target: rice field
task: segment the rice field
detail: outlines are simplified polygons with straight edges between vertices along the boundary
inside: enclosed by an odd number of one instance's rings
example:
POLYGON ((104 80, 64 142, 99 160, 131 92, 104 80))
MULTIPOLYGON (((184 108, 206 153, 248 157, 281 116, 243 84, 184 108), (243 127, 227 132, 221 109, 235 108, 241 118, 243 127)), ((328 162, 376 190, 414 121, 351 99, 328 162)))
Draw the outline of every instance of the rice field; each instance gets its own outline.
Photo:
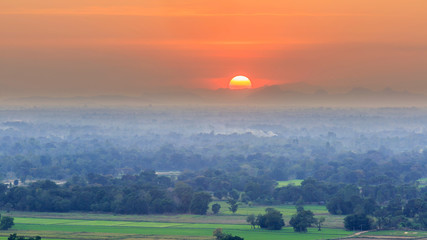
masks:
MULTIPOLYGON (((216 201, 210 204, 211 207, 214 203, 218 203, 221 205, 220 214, 225 215, 239 215, 246 216, 252 214, 256 215, 260 214, 264 214, 266 208, 272 207, 280 211, 284 215, 292 215, 296 213, 296 209, 294 205, 277 205, 273 206, 263 205, 250 206, 246 204, 240 204, 237 212, 233 214, 229 209, 229 205, 223 201, 216 201)), ((330 214, 324 205, 306 205, 303 209, 309 210, 318 215, 330 214)))
POLYGON ((212 239, 212 232, 217 228, 222 228, 224 232, 243 237, 248 240, 258 240, 269 239, 273 240, 284 239, 330 239, 339 238, 352 234, 341 229, 324 229, 320 232, 313 228, 307 233, 302 234, 293 232, 292 228, 288 227, 278 231, 271 231, 259 229, 251 229, 249 225, 237 224, 211 224, 187 223, 138 222, 109 220, 82 220, 60 219, 32 218, 15 218, 15 225, 10 233, 16 232, 20 235, 26 235, 31 232, 33 236, 38 235, 46 238, 50 236, 59 239, 145 239, 149 238, 164 239, 189 239, 188 237, 195 239, 212 239))
MULTIPOLYGON (((20 236, 40 236, 44 239, 60 240, 107 239, 121 239, 125 240, 142 239, 169 239, 177 240, 181 239, 198 240, 213 239, 212 232, 217 228, 222 228, 224 232, 243 237, 246 240, 259 240, 300 239, 304 240, 327 239, 336 239, 348 236, 354 233, 340 228, 325 227, 320 232, 315 228, 310 228, 307 233, 295 233, 291 227, 287 226, 279 231, 272 231, 261 229, 253 229, 245 222, 246 214, 252 214, 263 213, 266 206, 241 206, 239 215, 229 213, 225 203, 221 202, 224 206, 223 211, 218 215, 199 216, 195 215, 124 215, 102 214, 72 213, 46 213, 22 212, 2 213, 14 217, 16 226, 7 231, 0 231, 0 240, 7 239, 8 235, 15 232, 20 236)), ((273 206, 285 215, 296 211, 294 206, 273 206)), ((310 209, 319 214, 325 214, 325 206, 308 206, 305 208, 310 209)))

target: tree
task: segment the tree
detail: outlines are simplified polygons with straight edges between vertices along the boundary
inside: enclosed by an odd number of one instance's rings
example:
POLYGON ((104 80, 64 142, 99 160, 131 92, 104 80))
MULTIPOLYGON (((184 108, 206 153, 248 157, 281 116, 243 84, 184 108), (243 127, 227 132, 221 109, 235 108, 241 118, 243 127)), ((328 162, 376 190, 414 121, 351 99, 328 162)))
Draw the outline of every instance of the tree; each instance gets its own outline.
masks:
POLYGON ((315 218, 315 223, 318 228, 318 231, 321 231, 321 227, 323 223, 324 221, 325 223, 325 217, 321 217, 319 218, 315 218))
POLYGON ((0 230, 6 230, 10 228, 14 225, 14 219, 12 217, 4 216, 6 217, 1 217, 0 226, 0 230))
POLYGON ((246 220, 246 222, 248 222, 251 226, 251 228, 255 228, 256 224, 257 224, 255 215, 253 214, 252 214, 248 216, 246 220))
POLYGON ((40 240, 43 239, 39 236, 26 238, 26 237, 19 236, 18 237, 16 233, 12 234, 10 234, 9 238, 8 236, 8 240, 40 240))
POLYGON ((345 228, 348 230, 359 230, 359 228, 362 232, 364 230, 368 230, 372 229, 372 226, 373 220, 365 215, 366 214, 360 214, 362 215, 353 214, 355 215, 350 215, 345 218, 344 221, 345 228))
POLYGON ((216 203, 214 204, 213 204, 211 208, 213 213, 216 214, 218 214, 220 210, 221 206, 220 204, 216 203))
POLYGON ((415 219, 418 224, 420 224, 423 229, 427 229, 427 212, 425 212, 420 214, 415 218, 417 219, 415 219))
POLYGON ((177 182, 175 185, 174 193, 177 198, 178 202, 177 207, 178 205, 178 210, 181 212, 185 212, 185 213, 189 211, 190 206, 193 196, 193 191, 192 187, 185 183, 181 182, 177 182))
POLYGON ((196 192, 193 197, 191 202, 190 211, 191 213, 201 215, 205 215, 209 207, 209 204, 212 200, 212 198, 210 194, 205 192, 196 192))
POLYGON ((259 214, 256 220, 256 222, 260 227, 261 228, 266 228, 270 230, 280 230, 285 224, 283 219, 283 215, 277 210, 273 208, 268 208, 264 211, 267 213, 263 215, 259 214))
POLYGON ((353 213, 353 209, 352 202, 350 201, 346 201, 343 196, 334 196, 328 201, 326 206, 329 212, 334 215, 344 215, 353 213))
POLYGON ((279 211, 272 208, 269 208, 265 211, 267 211, 266 217, 266 221, 267 229, 272 230, 280 230, 285 224, 283 218, 283 216, 279 211))
POLYGON ((379 230, 383 229, 385 227, 391 226, 390 225, 390 218, 388 213, 386 209, 384 208, 378 208, 374 213, 374 215, 376 219, 376 224, 379 230))
POLYGON ((255 220, 256 224, 257 225, 261 228, 267 228, 266 222, 266 218, 265 215, 259 214, 258 215, 255 220))
POLYGON ((222 228, 216 228, 213 232, 213 236, 218 240, 222 239, 223 235, 224 237, 224 232, 223 234, 222 228))
POLYGON ((230 235, 232 234, 227 234, 223 233, 221 228, 218 228, 213 231, 213 235, 216 239, 217 240, 244 240, 243 238, 236 236, 230 235))
POLYGON ((229 196, 233 199, 237 201, 238 200, 240 196, 239 192, 234 189, 233 190, 229 192, 229 196))
POLYGON ((9 235, 8 240, 16 240, 17 238, 17 234, 15 233, 11 234, 10 233, 10 237, 9 235))
POLYGON ((403 212, 406 217, 410 217, 412 218, 423 211, 426 211, 427 209, 427 202, 425 202, 421 199, 412 199, 408 201, 404 208, 403 212))
POLYGON ((293 228, 295 232, 307 232, 307 227, 310 227, 315 221, 314 215, 312 211, 308 210, 304 210, 304 208, 300 206, 297 210, 297 214, 292 216, 292 217, 289 223, 293 228))
POLYGON ((230 205, 229 210, 234 214, 238 209, 238 205, 239 205, 237 201, 238 200, 232 199, 234 198, 229 198, 227 201, 228 204, 230 205))
POLYGON ((223 240, 243 240, 245 239, 238 236, 234 236, 230 234, 226 234, 223 238, 220 239, 223 240))

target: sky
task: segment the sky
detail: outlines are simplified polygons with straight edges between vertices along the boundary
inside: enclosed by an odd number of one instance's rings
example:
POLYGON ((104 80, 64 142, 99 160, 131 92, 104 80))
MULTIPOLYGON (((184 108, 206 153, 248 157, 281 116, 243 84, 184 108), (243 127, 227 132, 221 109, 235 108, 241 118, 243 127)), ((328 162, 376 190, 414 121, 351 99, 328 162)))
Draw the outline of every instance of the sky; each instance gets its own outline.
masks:
POLYGON ((280 0, 208 0, 42 0, 0 0, 0 97, 19 96, 76 96, 108 94, 136 95, 160 89, 188 88, 192 89, 203 88, 213 89, 226 88, 231 78, 237 75, 244 75, 250 78, 254 87, 269 85, 302 82, 321 86, 330 91, 344 91, 358 86, 378 90, 388 87, 398 90, 427 94, 427 1, 423 0, 280 0))

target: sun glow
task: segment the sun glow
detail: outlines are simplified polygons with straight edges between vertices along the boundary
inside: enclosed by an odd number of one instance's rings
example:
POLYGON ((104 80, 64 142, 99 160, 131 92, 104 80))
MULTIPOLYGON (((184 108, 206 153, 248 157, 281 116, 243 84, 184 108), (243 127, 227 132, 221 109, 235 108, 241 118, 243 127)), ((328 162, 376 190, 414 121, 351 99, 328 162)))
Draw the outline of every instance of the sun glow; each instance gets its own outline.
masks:
POLYGON ((233 78, 232 78, 230 82, 229 83, 229 89, 235 90, 236 89, 248 89, 252 88, 252 84, 251 82, 247 77, 243 76, 237 76, 233 78))

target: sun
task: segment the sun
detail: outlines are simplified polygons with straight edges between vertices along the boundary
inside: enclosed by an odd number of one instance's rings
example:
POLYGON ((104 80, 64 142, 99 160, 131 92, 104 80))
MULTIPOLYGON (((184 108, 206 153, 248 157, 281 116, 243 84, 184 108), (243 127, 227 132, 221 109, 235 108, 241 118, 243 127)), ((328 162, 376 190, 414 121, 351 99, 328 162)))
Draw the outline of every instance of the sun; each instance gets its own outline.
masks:
POLYGON ((248 77, 242 76, 234 76, 229 83, 229 89, 235 90, 238 89, 248 89, 252 88, 252 84, 248 77))

